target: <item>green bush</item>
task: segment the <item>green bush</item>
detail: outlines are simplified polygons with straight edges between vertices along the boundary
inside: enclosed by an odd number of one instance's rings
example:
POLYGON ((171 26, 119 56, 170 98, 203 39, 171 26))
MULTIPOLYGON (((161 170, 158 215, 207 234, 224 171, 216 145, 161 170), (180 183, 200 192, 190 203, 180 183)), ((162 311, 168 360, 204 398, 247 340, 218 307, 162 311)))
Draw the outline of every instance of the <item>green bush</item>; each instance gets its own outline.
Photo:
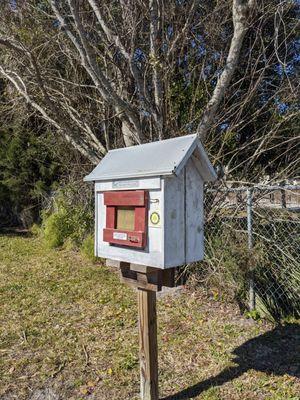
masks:
POLYGON ((84 257, 91 261, 96 261, 96 258, 94 254, 94 236, 91 234, 89 234, 84 240, 81 246, 80 250, 84 257))
POLYGON ((88 188, 84 187, 78 188, 78 184, 71 183, 58 190, 54 198, 52 208, 49 210, 43 213, 43 229, 44 237, 47 247, 54 248, 60 247, 67 243, 79 248, 82 246, 84 241, 93 230, 94 223, 92 203, 89 198, 82 194, 80 197, 80 190, 84 191, 88 191, 88 188))
POLYGON ((64 210, 60 210, 50 215, 50 216, 44 220, 44 236, 46 244, 50 248, 56 248, 62 246, 67 238, 72 234, 72 228, 68 221, 68 213, 64 210))
POLYGON ((34 236, 40 236, 42 231, 41 226, 35 223, 31 226, 30 231, 30 233, 34 236))

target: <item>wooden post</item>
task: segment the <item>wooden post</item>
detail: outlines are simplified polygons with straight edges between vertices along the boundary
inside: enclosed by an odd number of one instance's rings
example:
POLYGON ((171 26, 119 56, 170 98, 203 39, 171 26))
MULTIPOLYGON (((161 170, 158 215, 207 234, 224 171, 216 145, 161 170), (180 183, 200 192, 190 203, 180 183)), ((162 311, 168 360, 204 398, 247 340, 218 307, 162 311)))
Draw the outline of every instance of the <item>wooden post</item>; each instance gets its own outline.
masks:
POLYGON ((171 287, 175 287, 175 269, 162 270, 155 268, 142 265, 125 262, 112 262, 108 259, 107 264, 115 267, 119 267, 121 281, 127 285, 136 289, 138 293, 139 336, 140 369, 141 391, 141 400, 158 400, 158 357, 157 334, 156 292, 162 291, 162 286, 171 287))
POLYGON ((157 325, 156 302, 156 292, 138 288, 138 310, 139 316, 140 362, 141 392, 141 400, 158 400, 158 361, 157 338, 157 325))

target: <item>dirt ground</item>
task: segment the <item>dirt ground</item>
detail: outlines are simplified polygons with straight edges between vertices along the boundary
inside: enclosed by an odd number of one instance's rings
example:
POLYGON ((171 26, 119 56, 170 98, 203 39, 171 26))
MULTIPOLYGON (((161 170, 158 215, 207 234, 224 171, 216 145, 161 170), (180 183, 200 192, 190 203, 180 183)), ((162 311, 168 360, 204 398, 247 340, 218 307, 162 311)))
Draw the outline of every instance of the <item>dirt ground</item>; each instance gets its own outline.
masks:
MULTIPOLYGON (((136 292, 120 284, 118 276, 103 266, 86 261, 78 254, 70 250, 53 251, 45 249, 40 239, 31 237, 20 231, 20 235, 8 234, 0 236, 0 400, 60 400, 64 399, 73 400, 88 399, 92 400, 139 399, 139 377, 136 292)), ((160 397, 165 400, 203 399, 208 400, 300 400, 300 321, 289 321, 279 327, 262 321, 253 321, 242 316, 235 305, 218 302, 202 290, 186 288, 175 295, 163 296, 158 302, 158 328, 160 397)))

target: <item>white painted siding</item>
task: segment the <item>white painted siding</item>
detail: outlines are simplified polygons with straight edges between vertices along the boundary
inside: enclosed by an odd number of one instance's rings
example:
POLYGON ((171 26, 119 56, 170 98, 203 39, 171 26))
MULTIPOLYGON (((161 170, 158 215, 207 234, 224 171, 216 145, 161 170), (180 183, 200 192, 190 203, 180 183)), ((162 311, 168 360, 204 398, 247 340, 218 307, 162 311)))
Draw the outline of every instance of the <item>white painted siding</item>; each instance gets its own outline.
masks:
POLYGON ((95 191, 118 191, 122 190, 155 189, 160 189, 161 185, 160 181, 162 180, 158 177, 153 178, 133 179, 123 179, 110 181, 96 182, 95 185, 95 191))
POLYGON ((185 231, 184 210, 184 173, 183 170, 178 177, 169 178, 165 177, 162 182, 163 183, 164 199, 164 215, 165 219, 164 242, 164 255, 165 267, 172 267, 184 264, 185 257, 184 256, 185 241, 184 236, 185 231))
POLYGON ((204 251, 204 242, 203 225, 204 221, 203 214, 203 181, 191 158, 186 165, 186 219, 185 223, 186 231, 186 238, 185 261, 187 263, 202 260, 204 251))

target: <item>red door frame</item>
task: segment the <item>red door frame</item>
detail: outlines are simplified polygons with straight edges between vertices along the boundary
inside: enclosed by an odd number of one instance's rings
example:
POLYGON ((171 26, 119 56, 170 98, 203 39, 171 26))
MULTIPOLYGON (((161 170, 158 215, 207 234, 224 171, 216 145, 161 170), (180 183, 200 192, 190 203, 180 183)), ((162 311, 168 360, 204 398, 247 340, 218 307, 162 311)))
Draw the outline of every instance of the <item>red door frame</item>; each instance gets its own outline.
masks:
POLYGON ((148 205, 148 191, 142 190, 135 190, 130 191, 120 191, 104 192, 104 204, 106 207, 106 227, 103 231, 103 240, 110 243, 119 245, 139 248, 143 248, 146 246, 147 238, 148 205), (134 207, 135 213, 135 222, 134 231, 116 229, 116 212, 118 206, 125 206, 134 207))

